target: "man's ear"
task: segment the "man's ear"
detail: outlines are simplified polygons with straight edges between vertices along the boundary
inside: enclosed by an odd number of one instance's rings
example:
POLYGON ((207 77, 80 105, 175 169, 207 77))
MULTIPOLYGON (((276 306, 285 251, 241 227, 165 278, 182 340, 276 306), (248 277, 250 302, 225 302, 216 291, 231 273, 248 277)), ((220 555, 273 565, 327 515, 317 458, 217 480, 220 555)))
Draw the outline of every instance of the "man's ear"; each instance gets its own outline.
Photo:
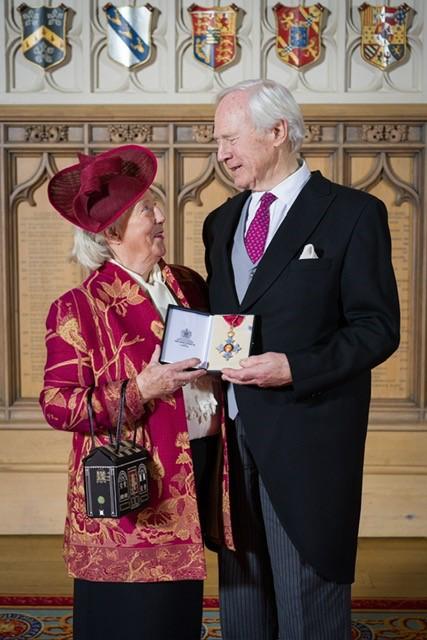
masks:
POLYGON ((287 121, 283 119, 277 122, 272 129, 272 132, 274 137, 273 146, 280 146, 284 144, 288 139, 288 125, 287 121))

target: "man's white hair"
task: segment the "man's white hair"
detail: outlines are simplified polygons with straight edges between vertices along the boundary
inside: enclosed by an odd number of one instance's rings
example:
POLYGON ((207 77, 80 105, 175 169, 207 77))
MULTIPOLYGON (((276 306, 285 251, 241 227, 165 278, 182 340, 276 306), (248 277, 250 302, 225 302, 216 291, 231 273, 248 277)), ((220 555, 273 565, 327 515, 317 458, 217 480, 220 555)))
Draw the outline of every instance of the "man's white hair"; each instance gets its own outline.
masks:
POLYGON ((226 95, 239 91, 249 93, 248 107, 254 126, 258 129, 271 130, 280 120, 285 120, 288 125, 288 138, 291 152, 299 151, 304 139, 305 129, 302 113, 299 106, 288 89, 279 83, 271 80, 246 80, 238 83, 220 92, 216 100, 217 106, 226 95))

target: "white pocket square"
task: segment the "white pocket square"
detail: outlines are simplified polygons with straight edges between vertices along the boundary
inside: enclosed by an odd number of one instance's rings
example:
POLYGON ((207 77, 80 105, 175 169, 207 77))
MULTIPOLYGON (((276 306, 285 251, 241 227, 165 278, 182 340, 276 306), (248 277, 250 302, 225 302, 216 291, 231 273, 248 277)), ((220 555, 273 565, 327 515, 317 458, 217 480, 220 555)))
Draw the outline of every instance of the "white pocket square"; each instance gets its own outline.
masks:
POLYGON ((313 244, 309 244, 305 245, 301 254, 299 257, 300 261, 302 259, 318 259, 318 256, 315 251, 313 244))

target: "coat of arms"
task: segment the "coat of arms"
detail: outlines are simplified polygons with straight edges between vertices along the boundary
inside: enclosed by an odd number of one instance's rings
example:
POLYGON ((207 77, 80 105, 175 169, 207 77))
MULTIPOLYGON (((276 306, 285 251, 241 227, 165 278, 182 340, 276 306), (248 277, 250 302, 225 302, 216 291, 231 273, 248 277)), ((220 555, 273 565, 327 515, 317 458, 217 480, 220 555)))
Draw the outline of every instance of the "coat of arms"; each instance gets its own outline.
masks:
POLYGON ((17 8, 21 15, 22 25, 22 50, 25 58, 31 62, 47 70, 62 63, 66 56, 66 18, 68 7, 62 4, 55 8, 44 6, 34 8, 29 6, 24 3, 17 8))
POLYGON ((276 51, 279 58, 285 63, 293 67, 300 68, 312 64, 318 60, 321 54, 321 34, 324 8, 320 3, 310 6, 302 6, 290 7, 278 3, 273 8, 276 19, 276 51))
POLYGON ((236 20, 239 9, 235 4, 222 7, 202 7, 193 3, 188 9, 192 19, 193 35, 193 50, 195 58, 202 63, 209 66, 215 70, 223 69, 225 66, 230 64, 235 58, 237 50, 236 37, 236 20))
POLYGON ((108 54, 112 59, 128 68, 133 69, 138 66, 147 63, 150 58, 152 52, 151 39, 151 22, 153 7, 149 4, 139 7, 133 7, 127 6, 117 7, 108 2, 103 8, 106 14, 108 25, 108 54))
POLYGON ((361 49, 362 58, 369 63, 383 70, 388 70, 391 66, 402 62, 407 52, 407 20, 410 7, 405 3, 395 7, 383 5, 374 6, 364 3, 359 8, 362 26, 361 49))

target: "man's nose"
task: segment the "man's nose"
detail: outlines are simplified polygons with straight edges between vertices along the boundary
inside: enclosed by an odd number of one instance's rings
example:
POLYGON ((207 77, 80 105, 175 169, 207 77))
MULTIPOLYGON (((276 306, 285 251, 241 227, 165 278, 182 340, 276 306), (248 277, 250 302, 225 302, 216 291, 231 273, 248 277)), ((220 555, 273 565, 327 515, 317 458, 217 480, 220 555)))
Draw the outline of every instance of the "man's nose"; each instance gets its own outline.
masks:
POLYGON ((227 141, 219 141, 218 144, 217 157, 220 162, 223 162, 231 157, 231 154, 229 145, 227 141))

